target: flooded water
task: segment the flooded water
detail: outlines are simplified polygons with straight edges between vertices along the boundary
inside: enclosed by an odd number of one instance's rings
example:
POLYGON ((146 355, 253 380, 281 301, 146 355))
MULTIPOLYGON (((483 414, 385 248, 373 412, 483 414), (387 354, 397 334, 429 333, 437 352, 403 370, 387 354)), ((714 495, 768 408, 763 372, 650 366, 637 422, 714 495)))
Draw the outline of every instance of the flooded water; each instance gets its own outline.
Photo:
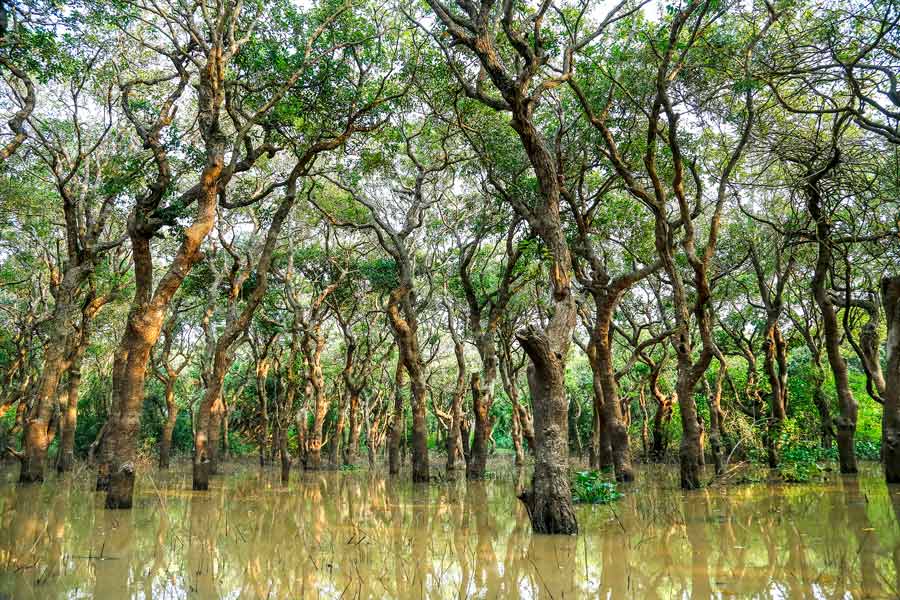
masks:
POLYGON ((134 511, 104 511, 102 494, 92 493, 89 473, 18 489, 9 466, 0 475, 0 598, 490 598, 899 598, 900 530, 893 506, 900 503, 900 489, 888 489, 872 467, 857 479, 834 476, 825 484, 784 486, 757 484, 681 493, 671 469, 644 469, 615 506, 578 507, 579 536, 532 536, 524 509, 514 496, 518 475, 509 471, 478 485, 461 481, 418 487, 368 471, 309 474, 283 488, 273 474, 235 466, 206 493, 191 493, 187 467, 181 466, 169 477, 141 477, 134 511))

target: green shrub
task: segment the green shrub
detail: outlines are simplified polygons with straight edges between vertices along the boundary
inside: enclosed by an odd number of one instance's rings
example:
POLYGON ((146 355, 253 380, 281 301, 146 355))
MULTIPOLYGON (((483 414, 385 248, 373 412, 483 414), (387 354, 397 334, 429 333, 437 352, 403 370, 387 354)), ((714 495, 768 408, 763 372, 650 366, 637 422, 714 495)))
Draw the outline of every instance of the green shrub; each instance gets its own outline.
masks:
POLYGON ((822 453, 818 447, 810 445, 797 445, 784 448, 781 454, 777 471, 781 479, 788 483, 806 483, 821 476, 823 470, 817 463, 822 457, 822 453))
POLYGON ((618 490, 615 482, 603 479, 602 473, 596 471, 580 471, 575 473, 575 476, 572 482, 573 500, 577 503, 596 504, 609 504, 618 500, 623 496, 618 490))
POLYGON ((868 439, 856 439, 855 444, 855 450, 858 459, 875 461, 879 461, 881 458, 881 445, 880 441, 875 441, 868 439))

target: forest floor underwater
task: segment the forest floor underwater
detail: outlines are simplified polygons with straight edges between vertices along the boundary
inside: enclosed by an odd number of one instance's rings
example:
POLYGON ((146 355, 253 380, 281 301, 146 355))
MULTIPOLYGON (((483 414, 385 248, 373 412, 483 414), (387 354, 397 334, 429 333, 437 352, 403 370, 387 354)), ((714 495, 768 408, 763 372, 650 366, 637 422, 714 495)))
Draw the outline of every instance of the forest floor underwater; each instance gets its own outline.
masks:
POLYGON ((167 474, 149 468, 139 476, 135 507, 130 511, 104 511, 102 493, 93 492, 93 472, 83 466, 70 475, 33 486, 17 487, 15 464, 0 468, 0 595, 1 599, 362 598, 662 598, 900 598, 900 488, 886 487, 877 464, 867 462, 857 478, 828 473, 824 482, 805 484, 755 483, 711 486, 697 492, 680 491, 676 466, 640 466, 635 483, 619 487, 625 496, 608 505, 577 505, 578 536, 532 536, 524 507, 516 498, 516 488, 526 483, 529 473, 509 467, 505 456, 490 463, 490 477, 484 482, 448 481, 413 487, 406 472, 393 479, 379 468, 294 474, 288 486, 281 485, 276 467, 262 470, 247 463, 226 463, 208 492, 190 492, 190 463, 176 463, 167 474))

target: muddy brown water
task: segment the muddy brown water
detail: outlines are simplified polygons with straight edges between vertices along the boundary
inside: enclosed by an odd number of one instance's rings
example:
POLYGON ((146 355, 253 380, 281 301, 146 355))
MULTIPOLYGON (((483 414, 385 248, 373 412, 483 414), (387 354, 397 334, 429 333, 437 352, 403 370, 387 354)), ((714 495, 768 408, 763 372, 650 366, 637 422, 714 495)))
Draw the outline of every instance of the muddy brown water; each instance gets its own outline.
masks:
POLYGON ((92 492, 90 473, 85 472, 24 489, 15 486, 15 473, 7 466, 0 473, 0 598, 180 599, 185 598, 520 598, 900 598, 897 567, 900 563, 900 488, 888 488, 871 465, 858 479, 833 475, 824 483, 813 485, 750 484, 685 493, 678 491, 674 468, 644 468, 614 506, 578 506, 581 533, 576 537, 531 535, 525 511, 513 494, 525 475, 501 469, 486 483, 437 483, 422 487, 367 471, 307 474, 283 488, 273 473, 231 465, 206 494, 193 492, 183 464, 170 475, 149 474, 139 478, 136 507, 130 511, 104 511, 102 494, 92 492))

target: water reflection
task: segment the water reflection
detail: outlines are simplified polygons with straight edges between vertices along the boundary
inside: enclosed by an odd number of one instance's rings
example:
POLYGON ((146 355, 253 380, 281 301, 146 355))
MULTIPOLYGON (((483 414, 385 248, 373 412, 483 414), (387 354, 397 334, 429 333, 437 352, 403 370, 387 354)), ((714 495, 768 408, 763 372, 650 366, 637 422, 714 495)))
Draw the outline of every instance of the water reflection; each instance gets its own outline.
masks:
POLYGON ((85 475, 53 480, 41 487, 17 488, 8 472, 0 485, 0 598, 512 598, 898 598, 900 489, 887 489, 874 468, 858 479, 837 477, 822 486, 754 485, 680 493, 672 470, 646 468, 621 502, 612 507, 579 507, 581 534, 576 537, 531 536, 525 512, 513 495, 521 477, 512 471, 485 483, 448 482, 422 488, 367 472, 310 474, 284 488, 277 476, 250 469, 219 478, 207 494, 192 493, 184 476, 142 477, 134 511, 106 512, 85 475))

